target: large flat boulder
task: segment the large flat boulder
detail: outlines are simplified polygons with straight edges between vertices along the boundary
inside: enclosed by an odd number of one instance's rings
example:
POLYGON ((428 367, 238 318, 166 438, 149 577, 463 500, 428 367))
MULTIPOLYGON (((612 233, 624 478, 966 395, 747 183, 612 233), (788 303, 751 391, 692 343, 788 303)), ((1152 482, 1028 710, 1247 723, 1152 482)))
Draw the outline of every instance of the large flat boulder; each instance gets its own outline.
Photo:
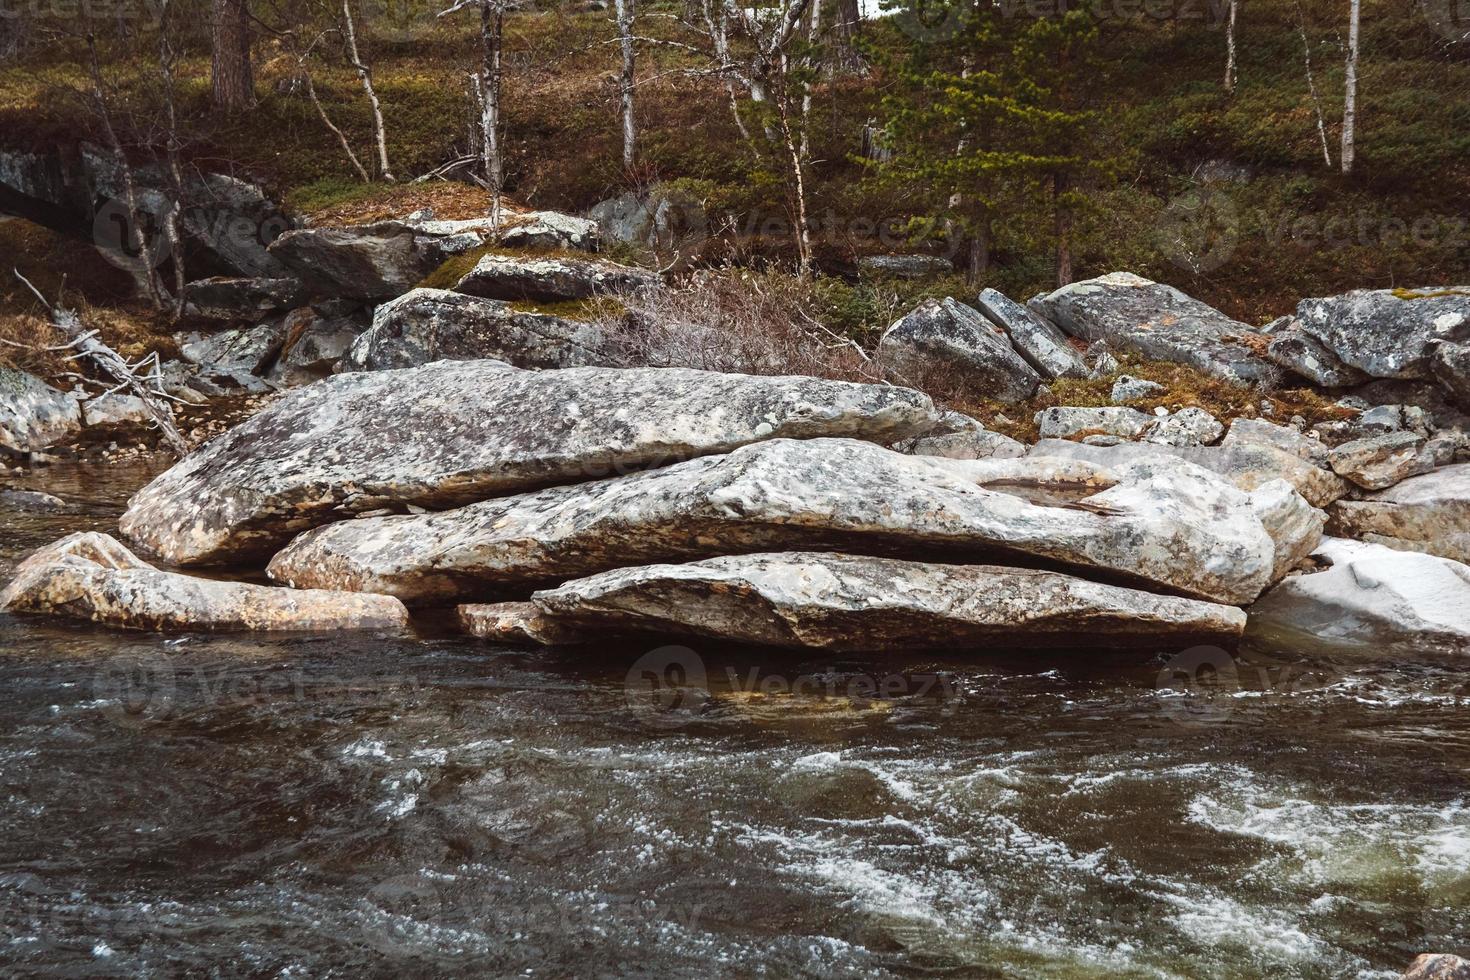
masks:
POLYGON ((273 580, 297 586, 359 589, 421 602, 480 599, 613 568, 750 551, 831 549, 913 557, 942 552, 969 560, 1045 562, 1217 601, 1250 603, 1273 580, 1277 546, 1246 495, 1206 471, 1174 459, 1145 459, 1110 469, 1084 464, 1059 466, 1052 460, 955 460, 909 456, 856 440, 775 440, 651 472, 489 501, 442 513, 369 518, 337 524, 298 538, 269 564, 273 580), (1042 504, 1026 499, 1026 493, 1041 493, 1042 504))
POLYGON ((1408 479, 1388 489, 1357 500, 1339 500, 1331 507, 1329 529, 1334 535, 1359 539, 1402 550, 1418 551, 1470 563, 1470 462, 1443 467, 1408 479))
POLYGON ((1435 556, 1397 551, 1375 544, 1326 537, 1313 553, 1324 569, 1288 577, 1250 607, 1245 639, 1253 645, 1275 653, 1322 656, 1350 655, 1377 658, 1470 657, 1470 566, 1435 556))
POLYGON ((594 252, 600 248, 601 234, 596 221, 552 211, 536 211, 517 215, 509 219, 499 235, 499 240, 505 247, 533 249, 572 249, 594 252))
POLYGON ((958 566, 839 554, 797 553, 723 557, 682 565, 655 565, 608 572, 535 594, 533 601, 551 620, 589 629, 687 634, 769 646, 847 652, 875 652, 950 649, 1004 649, 1166 643, 1238 636, 1246 616, 1238 608, 1100 584, 1054 572, 991 566, 958 566))
POLYGON ((1065 377, 1087 378, 1089 371, 1081 355, 1073 349, 1064 333, 1054 324, 996 290, 987 288, 979 294, 977 304, 980 311, 1004 330, 1017 351, 1047 380, 1065 377))
POLYGON ((315 590, 295 590, 235 582, 212 581, 160 570, 139 559, 114 538, 95 532, 76 533, 37 551, 20 564, 11 583, 0 595, 0 611, 52 615, 89 620, 111 626, 147 630, 296 630, 303 631, 398 628, 407 625, 408 613, 400 601, 388 596, 315 590))
POLYGON ((1295 312, 1299 329, 1317 339, 1343 363, 1376 378, 1421 379, 1430 377, 1431 345, 1437 341, 1462 341, 1470 339, 1470 287, 1440 287, 1421 289, 1356 290, 1339 296, 1303 299, 1295 312))
POLYGON ((662 281, 656 272, 603 260, 562 256, 510 255, 494 253, 481 256, 474 268, 453 287, 456 292, 493 299, 553 302, 585 299, 597 295, 622 293, 656 286, 662 281))
POLYGON ((1028 451, 1028 457, 1056 457, 1085 460, 1106 466, 1114 466, 1136 459, 1166 456, 1182 459, 1223 476, 1241 490, 1251 492, 1275 480, 1285 480, 1313 507, 1324 508, 1347 493, 1350 486, 1332 471, 1314 465, 1282 449, 1265 444, 1240 442, 1217 446, 1173 446, 1150 443, 1127 443, 1111 446, 1098 446, 1057 439, 1042 439, 1028 451))
POLYGON ((975 310, 950 298, 928 300, 890 326, 881 338, 876 355, 880 363, 909 383, 935 382, 957 384, 1010 404, 1025 400, 1034 393, 1042 378, 1015 349, 1004 331, 975 310))
POLYGON ((1150 360, 1183 363, 1235 384, 1274 387, 1280 380, 1279 368, 1256 352, 1269 342, 1264 334, 1175 288, 1127 273, 1115 273, 1095 279, 1073 283, 1029 302, 1035 311, 1073 336, 1090 341, 1105 341, 1116 350, 1131 352, 1150 360))
POLYGON ((404 223, 391 221, 359 226, 296 229, 283 233, 269 245, 270 254, 288 267, 317 294, 369 301, 396 297, 414 287, 441 264, 448 255, 440 243, 440 236, 424 233, 404 223))
POLYGON ((438 289, 418 288, 376 308, 371 329, 358 338, 343 363, 343 370, 380 370, 412 367, 439 360, 497 359, 523 368, 562 368, 607 363, 604 334, 597 326, 545 314, 517 311, 505 302, 438 289))
POLYGON ((38 451, 63 442, 78 434, 82 427, 82 416, 78 401, 70 395, 53 388, 34 376, 15 369, 0 367, 0 446, 18 452, 38 451))
POLYGON ((711 454, 770 438, 838 436, 889 442, 925 433, 937 420, 929 398, 912 390, 799 377, 765 377, 670 369, 577 368, 536 373, 485 361, 445 361, 400 371, 340 374, 289 394, 176 465, 135 495, 120 524, 127 537, 176 564, 224 563, 267 555, 304 530, 384 507, 452 507, 545 486, 577 482, 711 454))

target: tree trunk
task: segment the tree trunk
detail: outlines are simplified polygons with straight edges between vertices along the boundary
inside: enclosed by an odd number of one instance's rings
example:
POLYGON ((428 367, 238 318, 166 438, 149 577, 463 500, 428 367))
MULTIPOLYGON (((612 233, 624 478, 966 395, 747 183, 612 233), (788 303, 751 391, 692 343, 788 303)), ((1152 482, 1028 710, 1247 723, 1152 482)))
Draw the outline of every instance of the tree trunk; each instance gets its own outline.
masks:
POLYGON ((503 23, 504 9, 501 0, 481 0, 482 83, 481 88, 483 97, 481 111, 482 153, 486 181, 492 193, 491 217, 493 226, 498 228, 501 215, 501 199, 503 180, 503 162, 499 131, 502 72, 503 23))
POLYGON ((1236 88, 1237 74, 1236 30, 1238 4, 1239 0, 1230 0, 1228 11, 1227 28, 1226 34, 1227 40, 1227 58, 1224 81, 1224 88, 1227 94, 1233 94, 1236 88))
POLYGON ((804 169, 805 159, 791 124, 789 80, 789 65, 783 53, 781 64, 781 87, 777 100, 778 116, 782 138, 792 172, 795 220, 794 238, 798 253, 798 270, 801 277, 809 276, 811 266, 811 250, 804 180, 804 169))
POLYGON ((1321 99, 1315 81, 1311 58, 1311 47, 1308 35, 1305 14, 1300 0, 1296 1, 1300 35, 1304 46, 1305 72, 1316 120, 1317 128, 1326 166, 1330 169, 1333 164, 1321 99))
POLYGON ((969 242, 969 250, 967 276, 967 285, 973 287, 978 285, 989 270, 991 261, 992 219, 987 213, 980 221, 979 226, 969 242))
POLYGON ((350 9, 350 0, 343 0, 342 7, 344 26, 344 35, 350 62, 356 71, 365 90, 372 112, 375 140, 378 152, 380 173, 385 181, 394 182, 395 178, 389 166, 386 145, 385 127, 380 104, 373 85, 370 67, 360 58, 355 29, 350 9))
POLYGON ((1345 95, 1342 140, 1340 159, 1343 174, 1351 174, 1355 160, 1355 139, 1359 50, 1359 32, 1361 8, 1361 0, 1350 0, 1350 17, 1348 50, 1345 79, 1345 95))
POLYGON ((175 69, 177 61, 177 51, 173 44, 169 19, 170 7, 169 0, 163 0, 159 6, 159 65, 163 82, 166 116, 165 150, 166 168, 172 194, 164 219, 164 226, 174 274, 174 300, 172 318, 175 323, 183 317, 187 302, 187 278, 184 260, 180 220, 184 203, 185 189, 180 153, 180 142, 176 101, 175 69))
POLYGON ((631 172, 635 161, 636 133, 634 103, 634 89, 636 62, 636 52, 632 36, 633 25, 636 14, 636 0, 615 0, 616 13, 622 56, 620 83, 623 148, 623 163, 625 171, 631 172))
POLYGON ((1064 174, 1056 174, 1053 178, 1054 217, 1055 223, 1057 288, 1070 284, 1073 280, 1073 259, 1071 246, 1072 224, 1072 216, 1065 200, 1069 185, 1068 177, 1064 174))
POLYGON ((250 109, 255 103, 254 81, 251 59, 251 34, 248 0, 213 0, 212 45, 211 75, 213 101, 215 108, 228 112, 250 109))
POLYGON ((861 19, 860 0, 837 0, 835 18, 832 31, 835 42, 835 51, 832 63, 834 68, 855 73, 866 73, 867 63, 855 45, 858 39, 861 19))

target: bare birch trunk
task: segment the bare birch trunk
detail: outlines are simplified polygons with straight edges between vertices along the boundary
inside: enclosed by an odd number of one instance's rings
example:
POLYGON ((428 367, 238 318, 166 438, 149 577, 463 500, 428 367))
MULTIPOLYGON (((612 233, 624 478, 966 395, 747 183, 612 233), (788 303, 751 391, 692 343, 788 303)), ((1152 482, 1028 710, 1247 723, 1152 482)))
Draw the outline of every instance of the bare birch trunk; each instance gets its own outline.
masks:
POLYGON ((503 160, 500 139, 500 104, 502 73, 503 24, 504 10, 502 0, 481 0, 482 84, 481 128, 483 141, 483 159, 486 181, 492 193, 491 226, 498 228, 501 220, 501 198, 503 186, 503 160))
POLYGON ((171 186, 173 198, 165 215, 164 226, 174 273, 174 304, 172 318, 176 322, 183 317, 187 301, 187 279, 179 223, 184 201, 185 191, 180 155, 174 71, 177 59, 177 53, 171 41, 169 18, 170 7, 169 0, 162 0, 159 9, 159 61, 164 83, 164 92, 167 126, 165 150, 166 170, 171 186))
POLYGON ((615 0, 616 14, 620 40, 622 60, 620 81, 622 132, 623 138, 623 163, 625 170, 631 172, 635 161, 635 146, 636 134, 634 104, 634 87, 636 63, 636 52, 632 36, 633 25, 636 15, 635 0, 615 0))
POLYGON ((1237 62, 1236 31, 1238 4, 1239 0, 1230 0, 1228 11, 1227 28, 1226 34, 1227 40, 1227 58, 1224 81, 1224 90, 1231 95, 1235 92, 1237 80, 1237 62))
POLYGON ((343 0, 342 7, 344 26, 344 34, 350 61, 361 81, 370 104, 373 120, 375 140, 378 152, 380 173, 383 179, 389 182, 396 180, 389 166, 386 144, 385 126, 380 103, 373 86, 371 68, 360 59, 355 29, 350 9, 350 0, 343 0))
POLYGON ((300 61, 300 70, 310 100, 326 128, 336 137, 357 174, 364 183, 371 183, 371 178, 355 153, 342 130, 333 123, 324 108, 316 92, 310 71, 306 68, 304 58, 300 61))
POLYGON ((1345 96, 1341 151, 1340 155, 1342 172, 1349 175, 1352 171, 1355 160, 1355 139, 1359 50, 1359 35, 1361 8, 1361 0, 1350 0, 1350 17, 1348 50, 1345 79, 1345 96))
POLYGON ((1300 0, 1297 0, 1296 5, 1298 16, 1300 34, 1304 48, 1305 73, 1314 110, 1317 128, 1326 166, 1332 169, 1333 163, 1321 99, 1315 81, 1311 58, 1311 47, 1307 31, 1305 13, 1300 0))

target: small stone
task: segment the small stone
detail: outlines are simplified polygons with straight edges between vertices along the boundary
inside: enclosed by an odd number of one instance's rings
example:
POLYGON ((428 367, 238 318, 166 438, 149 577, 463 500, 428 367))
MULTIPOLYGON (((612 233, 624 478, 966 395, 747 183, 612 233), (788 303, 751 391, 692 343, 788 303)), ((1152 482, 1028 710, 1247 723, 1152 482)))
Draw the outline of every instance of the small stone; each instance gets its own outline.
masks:
POLYGON ((1190 406, 1153 424, 1143 438, 1147 442, 1175 446, 1191 446, 1210 445, 1218 441, 1224 432, 1224 426, 1212 415, 1200 408, 1190 406))
POLYGON ((1333 471, 1360 487, 1369 490, 1385 489, 1415 474, 1418 455, 1425 442, 1422 436, 1407 432, 1393 432, 1388 434, 1350 441, 1331 451, 1330 460, 1333 471))
POLYGON ((1115 435, 1130 439, 1137 438, 1150 424, 1148 416, 1132 408, 1120 407, 1089 408, 1085 407, 1054 407, 1038 412, 1033 420, 1039 426, 1041 438, 1065 438, 1083 433, 1115 435))
POLYGON ((1110 394, 1110 399, 1114 404, 1119 405, 1134 401, 1142 400, 1154 395, 1161 394, 1166 390, 1164 386, 1155 382, 1137 378, 1127 375, 1122 375, 1115 381, 1110 394))

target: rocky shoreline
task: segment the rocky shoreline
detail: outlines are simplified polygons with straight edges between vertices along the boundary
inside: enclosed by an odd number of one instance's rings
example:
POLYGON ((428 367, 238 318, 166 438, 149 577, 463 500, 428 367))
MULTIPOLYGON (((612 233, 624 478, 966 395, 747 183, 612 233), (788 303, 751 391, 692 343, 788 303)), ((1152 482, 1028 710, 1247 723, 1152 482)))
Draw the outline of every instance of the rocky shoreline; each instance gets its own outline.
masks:
MULTIPOLYGON (((1470 333, 1470 289, 1383 290, 1304 300, 1294 315, 1255 330, 1170 287, 1119 272, 1019 303, 989 289, 973 300, 928 301, 890 326, 871 356, 888 384, 633 365, 599 326, 515 305, 661 289, 656 275, 598 257, 599 228, 587 220, 537 212, 497 232, 481 221, 441 222, 425 214, 369 226, 289 231, 270 246, 274 278, 211 280, 193 290, 196 323, 216 318, 220 326, 179 338, 186 361, 163 365, 169 392, 186 400, 235 399, 239 418, 136 495, 118 526, 125 539, 173 568, 219 565, 267 571, 275 586, 231 586, 152 566, 104 535, 64 540, 30 558, 2 597, 5 608, 142 628, 350 629, 403 626, 409 607, 456 607, 467 632, 504 641, 564 643, 617 633, 704 636, 775 647, 862 650, 1252 641, 1280 651, 1417 659, 1463 656, 1470 644, 1470 419, 1459 408, 1470 382, 1456 370, 1470 333), (1014 404, 1065 378, 1112 378, 1113 404, 1042 409, 1032 446, 937 405, 921 390, 936 376, 1014 404), (1159 386, 1120 372, 1119 358, 1179 363, 1261 396, 1258 416, 1218 419, 1199 407, 1149 406, 1159 386), (1315 424, 1269 417, 1270 394, 1290 376, 1337 396, 1343 419, 1315 424), (453 255, 467 257, 451 290, 417 285, 453 255)), ((12 371, 1 390, 0 441, 17 458, 132 419, 119 396, 88 402, 12 371)))

